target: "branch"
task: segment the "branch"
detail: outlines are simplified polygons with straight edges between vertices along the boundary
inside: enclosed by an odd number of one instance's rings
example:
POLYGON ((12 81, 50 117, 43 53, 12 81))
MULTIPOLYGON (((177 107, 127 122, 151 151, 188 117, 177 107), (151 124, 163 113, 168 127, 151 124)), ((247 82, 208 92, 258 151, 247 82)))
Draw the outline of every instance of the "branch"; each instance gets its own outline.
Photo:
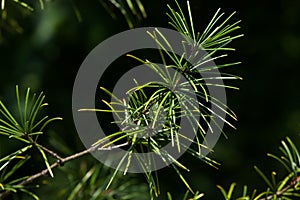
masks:
MULTIPOLYGON (((36 143, 35 145, 37 145, 51 155, 57 159, 55 163, 54 163, 49 167, 52 169, 54 169, 65 164, 66 163, 70 161, 97 150, 101 151, 101 150, 105 151, 114 149, 119 148, 123 146, 130 144, 127 142, 119 145, 110 146, 105 148, 98 147, 103 143, 96 144, 98 145, 93 146, 88 149, 72 155, 64 158, 62 158, 52 151, 43 146, 36 143)), ((32 182, 36 179, 41 177, 45 175, 49 172, 48 169, 45 169, 33 175, 32 175, 25 180, 21 182, 18 186, 23 186, 27 185, 32 182)), ((10 190, 6 190, 5 192, 1 193, 0 194, 0 199, 2 199, 10 195, 12 191, 10 190)))
POLYGON ((42 145, 39 144, 35 142, 33 144, 39 147, 52 156, 52 157, 58 159, 56 160, 61 160, 64 158, 61 157, 55 152, 47 148, 42 145))
POLYGON ((287 186, 283 188, 283 189, 279 191, 274 194, 272 194, 268 196, 266 198, 262 198, 258 200, 271 200, 275 197, 273 196, 276 195, 276 197, 280 197, 288 190, 294 187, 300 180, 300 176, 296 176, 298 177, 292 179, 287 186))

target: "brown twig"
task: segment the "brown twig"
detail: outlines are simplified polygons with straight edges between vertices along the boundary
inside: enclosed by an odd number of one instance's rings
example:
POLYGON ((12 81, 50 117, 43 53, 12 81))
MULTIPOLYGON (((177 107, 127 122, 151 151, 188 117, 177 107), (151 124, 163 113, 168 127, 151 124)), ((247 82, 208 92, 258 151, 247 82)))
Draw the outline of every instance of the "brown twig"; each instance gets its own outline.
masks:
POLYGON ((273 196, 276 195, 276 197, 280 197, 281 196, 288 190, 294 187, 300 180, 300 176, 297 176, 297 177, 291 180, 288 185, 281 190, 277 192, 275 193, 277 194, 272 194, 268 196, 266 198, 262 198, 258 200, 271 200, 275 197, 273 196))
POLYGON ((35 142, 34 145, 38 146, 39 147, 50 155, 54 158, 58 160, 62 160, 64 158, 61 157, 55 152, 47 148, 46 147, 35 142))
MULTIPOLYGON (((100 143, 85 150, 67 157, 63 158, 62 158, 56 153, 36 143, 35 145, 37 145, 45 151, 57 159, 56 162, 51 165, 50 168, 53 169, 63 165, 65 163, 80 157, 87 154, 95 151, 96 150, 102 151, 106 150, 110 150, 122 147, 123 146, 130 144, 127 142, 119 145, 110 146, 105 148, 98 147, 103 143, 100 143)), ((18 186, 23 186, 27 185, 32 182, 36 179, 41 177, 45 175, 49 172, 48 169, 45 169, 41 171, 33 175, 32 175, 25 180, 21 182, 18 186)), ((5 192, 1 193, 0 194, 0 199, 2 199, 10 195, 12 191, 10 190, 6 190, 5 192)))

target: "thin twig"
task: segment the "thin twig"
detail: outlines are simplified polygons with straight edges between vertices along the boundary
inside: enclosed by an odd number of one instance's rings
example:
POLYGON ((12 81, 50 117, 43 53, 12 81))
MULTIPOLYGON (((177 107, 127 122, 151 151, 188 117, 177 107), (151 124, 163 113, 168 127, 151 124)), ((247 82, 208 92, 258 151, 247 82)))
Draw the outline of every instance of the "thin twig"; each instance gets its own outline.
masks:
POLYGON ((275 197, 273 196, 276 195, 276 197, 280 197, 288 190, 294 187, 300 180, 300 176, 296 177, 296 178, 291 180, 288 185, 281 190, 277 192, 275 193, 277 194, 272 194, 268 196, 266 198, 262 198, 258 200, 271 200, 275 197))
POLYGON ((117 145, 106 147, 99 147, 98 150, 105 151, 111 150, 122 147, 126 146, 130 143, 129 142, 125 142, 125 143, 117 145))
MULTIPOLYGON (((56 162, 51 165, 50 168, 53 169, 63 165, 63 164, 80 157, 92 152, 93 152, 96 150, 110 150, 124 146, 128 145, 129 143, 127 142, 119 145, 110 146, 105 148, 97 148, 103 143, 100 143, 85 150, 67 157, 63 158, 62 158, 59 156, 54 152, 38 144, 36 144, 52 156, 57 158, 56 162)), ((25 180, 21 182, 18 186, 24 186, 32 182, 36 179, 41 177, 45 175, 49 172, 48 169, 45 169, 41 171, 33 175, 32 175, 25 180)), ((1 193, 0 194, 0 199, 2 199, 10 195, 12 191, 10 190, 6 190, 5 192, 1 193)))
POLYGON ((35 142, 34 145, 35 145, 41 148, 42 149, 54 158, 56 158, 57 160, 61 160, 64 158, 61 157, 55 152, 47 148, 46 147, 35 142))

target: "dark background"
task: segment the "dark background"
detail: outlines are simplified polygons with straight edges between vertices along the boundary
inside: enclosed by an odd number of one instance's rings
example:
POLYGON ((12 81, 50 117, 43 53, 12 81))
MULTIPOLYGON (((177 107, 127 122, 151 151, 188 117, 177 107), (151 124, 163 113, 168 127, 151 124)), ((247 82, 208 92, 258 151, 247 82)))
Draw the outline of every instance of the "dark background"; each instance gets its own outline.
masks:
MULTIPOLYGON (((227 94, 229 107, 235 111, 239 121, 234 123, 238 130, 225 127, 228 139, 222 137, 215 148, 215 152, 211 156, 222 164, 217 171, 203 163, 188 156, 182 158, 191 169, 191 173, 185 174, 194 189, 206 193, 206 199, 221 199, 216 187, 217 184, 228 187, 231 182, 237 182, 241 186, 246 184, 253 188, 263 189, 264 185, 262 180, 255 172, 252 166, 256 165, 265 171, 270 172, 278 167, 271 158, 267 158, 266 153, 271 152, 277 152, 281 141, 287 136, 293 138, 295 143, 300 146, 299 132, 300 128, 300 85, 299 76, 300 68, 299 64, 300 50, 300 1, 275 0, 271 1, 233 1, 225 0, 213 1, 191 0, 192 11, 197 30, 201 32, 217 9, 221 8, 228 15, 234 11, 238 11, 233 19, 242 19, 241 28, 237 33, 245 33, 244 37, 233 42, 236 52, 230 52, 230 61, 242 61, 241 65, 222 70, 243 77, 243 81, 231 81, 226 83, 239 87, 240 91, 228 90, 227 94)), ((47 112, 54 116, 62 116, 65 121, 57 123, 42 139, 46 145, 51 146, 54 137, 60 139, 67 145, 70 152, 76 152, 84 149, 75 130, 72 118, 71 101, 72 87, 77 71, 87 54, 98 44, 110 36, 128 29, 126 22, 117 11, 117 19, 113 19, 101 6, 97 1, 75 1, 82 16, 82 22, 78 21, 70 1, 54 1, 48 3, 44 11, 37 11, 19 20, 25 31, 20 35, 13 32, 2 31, 3 37, 0 46, 0 99, 13 107, 15 85, 19 85, 23 88, 31 87, 33 91, 44 91, 47 96, 47 101, 50 105, 47 112)), ((168 27, 166 14, 168 2, 174 5, 173 1, 152 0, 148 1, 143 0, 148 16, 139 26, 159 26, 168 27)), ((176 196, 181 196, 186 190, 176 174, 167 168, 160 171, 162 192, 169 191, 176 196)), ((0 136, 0 157, 15 149, 18 145, 0 136)), ((54 178, 51 185, 57 184, 54 178)), ((280 170, 279 177, 285 172, 280 170)))

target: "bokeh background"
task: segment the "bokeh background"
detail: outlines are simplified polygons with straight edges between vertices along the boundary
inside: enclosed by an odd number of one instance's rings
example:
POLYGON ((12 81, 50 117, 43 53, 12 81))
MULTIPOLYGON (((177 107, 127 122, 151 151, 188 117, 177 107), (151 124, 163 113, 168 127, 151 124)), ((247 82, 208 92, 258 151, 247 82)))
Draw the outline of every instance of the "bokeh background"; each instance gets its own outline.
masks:
MULTIPOLYGON (((228 105, 237 113, 238 121, 234 123, 237 129, 225 128, 228 139, 221 137, 211 157, 222 163, 218 170, 208 167, 205 163, 185 155, 182 160, 187 163, 192 172, 185 174, 194 189, 205 193, 205 199, 220 199, 221 197, 216 185, 228 187, 231 182, 238 182, 240 190, 245 183, 252 189, 264 189, 264 182, 255 172, 252 166, 256 165, 265 171, 270 172, 278 167, 272 159, 265 156, 269 152, 279 153, 278 146, 285 137, 291 137, 298 146, 300 146, 300 78, 300 1, 292 0, 257 1, 259 0, 245 1, 215 0, 213 1, 191 0, 192 11, 197 30, 201 32, 217 9, 221 8, 228 15, 234 11, 238 11, 234 18, 242 20, 240 33, 245 33, 244 37, 233 42, 236 51, 230 53, 230 61, 242 61, 241 65, 225 69, 224 72, 230 72, 242 77, 243 81, 230 81, 229 84, 240 87, 240 91, 228 90, 228 105)), ((1 24, 0 63, 0 100, 13 107, 15 84, 23 88, 30 87, 34 92, 45 91, 47 100, 50 105, 46 112, 53 116, 62 116, 64 120, 53 125, 46 135, 41 138, 46 146, 57 148, 62 155, 67 155, 79 151, 84 148, 76 132, 72 118, 71 101, 72 87, 77 71, 87 54, 98 44, 110 36, 128 29, 128 25, 117 9, 115 19, 96 0, 84 1, 62 1, 54 0, 46 4, 45 10, 38 10, 32 13, 20 12, 16 17, 22 28, 22 33, 16 33, 12 28, 5 29, 5 24, 1 24), (76 15, 79 10, 81 17, 81 22, 76 15), (78 10, 74 12, 74 4, 78 10)), ((157 26, 168 27, 166 14, 168 3, 175 6, 174 1, 143 0, 148 17, 136 26, 157 26)), ((165 199, 165 192, 170 191, 178 200, 187 190, 170 167, 159 171, 161 182, 162 195, 159 199, 165 199)), ((53 194, 71 186, 64 182, 64 172, 59 172, 56 179, 47 178, 42 181, 43 187, 35 190, 44 199, 56 199, 53 194)), ((16 149, 20 145, 0 136, 0 157, 16 149)), ((27 171, 34 173, 39 169, 38 164, 39 160, 37 159, 27 167, 27 171)), ((79 159, 88 162, 94 158, 87 156, 79 159)), ((11 12, 18 11, 16 5, 11 5, 11 12)), ((142 183, 144 178, 140 175, 139 179, 142 183)), ((279 170, 279 178, 284 171, 279 170)))

